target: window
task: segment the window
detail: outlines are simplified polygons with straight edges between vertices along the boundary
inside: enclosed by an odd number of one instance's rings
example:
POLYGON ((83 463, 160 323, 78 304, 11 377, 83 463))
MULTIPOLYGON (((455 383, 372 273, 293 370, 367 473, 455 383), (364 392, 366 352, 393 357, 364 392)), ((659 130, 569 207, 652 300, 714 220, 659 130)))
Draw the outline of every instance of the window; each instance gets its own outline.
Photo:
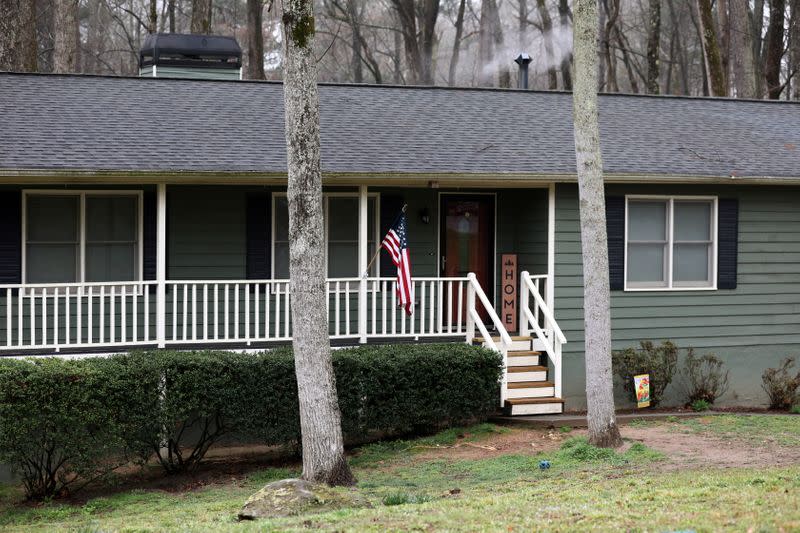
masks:
MULTIPOLYGON (((326 246, 326 260, 328 277, 358 277, 358 231, 359 203, 358 195, 354 193, 326 193, 323 199, 323 208, 325 224, 326 246)), ((288 205, 286 194, 274 194, 273 199, 273 279, 288 279, 289 274, 288 205)), ((368 200, 368 221, 367 228, 368 256, 370 259, 378 247, 378 194, 370 194, 368 200)), ((377 276, 379 261, 374 261, 370 274, 377 276)))
POLYGON ((677 197, 626 197, 626 241, 625 272, 626 290, 705 289, 716 289, 716 270, 717 198, 677 197))
POLYGON ((25 195, 24 277, 24 283, 53 283, 133 281, 141 278, 141 235, 141 193, 71 192, 27 191, 25 195))

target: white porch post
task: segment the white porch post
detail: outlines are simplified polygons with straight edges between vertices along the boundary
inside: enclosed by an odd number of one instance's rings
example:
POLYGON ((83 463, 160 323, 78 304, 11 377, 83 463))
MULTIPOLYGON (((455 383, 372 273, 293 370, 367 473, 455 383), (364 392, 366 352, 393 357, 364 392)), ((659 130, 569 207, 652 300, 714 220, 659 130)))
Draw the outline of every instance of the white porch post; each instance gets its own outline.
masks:
POLYGON ((165 347, 165 326, 166 304, 166 189, 166 184, 160 182, 157 186, 157 267, 156 277, 157 279, 156 318, 156 335, 159 349, 165 347))
POLYGON ((359 188, 359 210, 358 259, 359 271, 361 275, 359 286, 358 311, 358 322, 359 342, 363 344, 367 342, 367 310, 368 274, 367 270, 368 258, 368 187, 362 184, 359 188))
POLYGON ((548 264, 548 275, 546 285, 546 290, 545 301, 550 311, 554 313, 554 289, 555 267, 555 234, 556 212, 556 188, 555 183, 550 183, 548 191, 548 264))

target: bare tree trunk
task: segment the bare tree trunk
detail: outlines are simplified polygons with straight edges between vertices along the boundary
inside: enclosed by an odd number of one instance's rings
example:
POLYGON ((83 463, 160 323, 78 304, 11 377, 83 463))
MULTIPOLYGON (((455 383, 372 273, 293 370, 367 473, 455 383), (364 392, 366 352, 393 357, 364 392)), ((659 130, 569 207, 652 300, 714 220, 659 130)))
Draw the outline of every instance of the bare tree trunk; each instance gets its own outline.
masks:
POLYGON ((176 31, 175 19, 176 9, 175 0, 169 0, 168 3, 169 33, 175 33, 176 31))
POLYGON ((347 17, 350 23, 352 36, 351 43, 351 70, 353 74, 353 81, 356 83, 363 83, 362 44, 359 25, 358 7, 355 0, 347 0, 347 17))
POLYGON ((265 80, 264 65, 263 19, 262 18, 263 5, 262 0, 247 0, 247 17, 248 39, 248 58, 247 79, 265 80))
POLYGON ((547 66, 548 80, 548 89, 553 90, 558 89, 558 73, 556 67, 556 60, 553 45, 553 41, 552 20, 548 9, 544 0, 536 0, 537 8, 541 22, 547 66))
POLYGON ((720 49, 714 24, 714 18, 712 10, 711 0, 697 0, 697 5, 702 36, 705 69, 709 80, 709 84, 712 96, 727 96, 727 90, 723 68, 720 49))
POLYGON ((753 54, 752 27, 748 8, 749 0, 730 0, 731 40, 731 59, 733 84, 736 91, 736 96, 740 98, 757 98, 756 85, 755 61, 753 54))
POLYGON ((420 22, 420 43, 422 63, 422 83, 429 85, 434 84, 435 68, 433 58, 436 45, 436 37, 435 28, 439 13, 440 5, 440 0, 423 0, 418 15, 420 22))
MULTIPOLYGON (((572 91, 572 85, 571 67, 572 61, 572 53, 566 53, 562 59, 560 67, 562 77, 563 89, 567 91, 572 91)), ((559 5, 560 27, 562 35, 566 33, 569 27, 571 15, 568 0, 559 0, 559 5)))
POLYGON ((729 92, 730 82, 731 26, 729 15, 729 0, 717 0, 717 10, 719 25, 719 33, 720 51, 722 67, 725 82, 726 94, 729 92))
POLYGON ((334 485, 352 485, 355 481, 344 456, 341 419, 332 364, 326 305, 326 273, 325 269, 318 101, 316 59, 313 50, 315 28, 312 0, 284 0, 282 10, 284 42, 284 89, 288 179, 291 308, 293 327, 293 344, 299 400, 303 458, 303 479, 334 485))
MULTIPOLYGON (((454 86, 456 81, 457 68, 459 59, 461 42, 463 34, 464 18, 465 12, 466 0, 460 0, 459 7, 455 24, 455 34, 451 59, 449 67, 448 78, 448 86, 454 86)), ((520 1, 524 3, 524 0, 520 1)))
POLYGON ((765 52, 763 32, 765 0, 755 0, 754 3, 751 23, 752 27, 753 46, 755 63, 756 79, 756 94, 757 98, 762 98, 765 94, 764 63, 765 52))
POLYGON ((402 33, 397 29, 394 33, 394 46, 393 69, 393 82, 396 84, 401 84, 403 80, 402 71, 402 33))
POLYGON ((157 10, 157 0, 150 0, 149 6, 148 19, 148 32, 152 34, 157 32, 158 13, 157 10))
POLYGON ((765 46, 766 46, 764 64, 764 78, 766 82, 767 94, 770 99, 779 99, 783 89, 780 77, 782 60, 784 52, 784 46, 785 0, 770 0, 770 14, 765 46))
POLYGON ((596 0, 576 0, 574 11, 574 28, 573 45, 575 77, 573 97, 574 131, 580 206, 580 217, 584 283, 585 342, 587 417, 590 444, 605 447, 616 447, 622 444, 615 418, 612 375, 609 271, 602 159, 598 118, 598 110, 596 54, 598 9, 596 0))
MULTIPOLYGON (((614 29, 619 12, 619 0, 602 0, 606 14, 606 22, 602 46, 606 60, 607 74, 606 72, 607 92, 619 92, 616 68, 616 55, 612 49, 611 44, 614 29), (613 3, 609 6, 609 1, 613 3)), ((574 22, 573 24, 573 35, 574 33, 574 22)))
POLYGON ((675 29, 676 41, 675 39, 676 49, 676 54, 678 58, 681 86, 681 90, 679 94, 685 95, 689 95, 689 66, 685 47, 683 43, 681 30, 683 18, 682 10, 680 15, 676 12, 673 0, 667 0, 670 11, 670 18, 675 29))
POLYGON ((77 71, 78 51, 78 43, 77 39, 78 29, 78 0, 57 0, 55 4, 56 8, 54 19, 54 47, 53 72, 58 73, 71 73, 77 71))
POLYGON ((791 7, 791 17, 789 35, 789 62, 791 70, 789 75, 792 75, 792 85, 791 98, 795 100, 800 100, 800 0, 793 0, 791 7))
POLYGON ((478 85, 483 86, 493 86, 493 70, 491 67, 494 57, 494 41, 492 38, 493 17, 491 13, 492 9, 496 9, 496 3, 492 0, 481 0, 479 27, 478 58, 479 74, 479 80, 478 85))
POLYGON ((402 31, 405 54, 412 81, 415 85, 424 83, 423 60, 418 39, 416 7, 414 0, 391 0, 396 10, 402 31))
POLYGON ((647 62, 648 66, 647 73, 647 92, 651 94, 659 94, 659 69, 660 65, 659 56, 661 28, 661 0, 649 0, 649 10, 647 50, 647 62))
POLYGON ((212 0, 192 0, 192 8, 190 28, 190 32, 194 34, 211 34, 212 12, 212 0))
POLYGON ((38 68, 38 44, 36 30, 36 3, 32 0, 0 0, 0 70, 5 70, 21 72, 36 72, 38 68))

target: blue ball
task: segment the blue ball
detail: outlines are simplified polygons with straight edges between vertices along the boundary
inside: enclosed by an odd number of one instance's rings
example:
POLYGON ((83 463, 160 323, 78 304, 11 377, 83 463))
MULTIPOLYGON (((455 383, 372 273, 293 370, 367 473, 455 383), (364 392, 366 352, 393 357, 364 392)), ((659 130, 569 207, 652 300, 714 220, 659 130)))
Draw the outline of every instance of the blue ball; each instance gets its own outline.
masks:
POLYGON ((546 460, 541 460, 539 463, 539 467, 542 471, 543 470, 549 469, 551 465, 550 461, 546 460))

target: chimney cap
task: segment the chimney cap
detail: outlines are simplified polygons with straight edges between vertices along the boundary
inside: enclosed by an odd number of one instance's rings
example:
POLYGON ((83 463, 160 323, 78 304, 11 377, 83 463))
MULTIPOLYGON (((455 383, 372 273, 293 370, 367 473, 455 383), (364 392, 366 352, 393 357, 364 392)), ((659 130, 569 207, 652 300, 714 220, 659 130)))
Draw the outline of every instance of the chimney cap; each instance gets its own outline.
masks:
POLYGON ((139 54, 139 66, 160 65, 186 66, 190 67, 199 66, 215 68, 228 68, 237 69, 241 67, 242 51, 234 37, 215 35, 184 34, 156 33, 147 35, 139 54))
POLYGON ((532 60, 531 56, 529 54, 522 52, 517 56, 514 60, 517 64, 521 66, 529 64, 532 60))

